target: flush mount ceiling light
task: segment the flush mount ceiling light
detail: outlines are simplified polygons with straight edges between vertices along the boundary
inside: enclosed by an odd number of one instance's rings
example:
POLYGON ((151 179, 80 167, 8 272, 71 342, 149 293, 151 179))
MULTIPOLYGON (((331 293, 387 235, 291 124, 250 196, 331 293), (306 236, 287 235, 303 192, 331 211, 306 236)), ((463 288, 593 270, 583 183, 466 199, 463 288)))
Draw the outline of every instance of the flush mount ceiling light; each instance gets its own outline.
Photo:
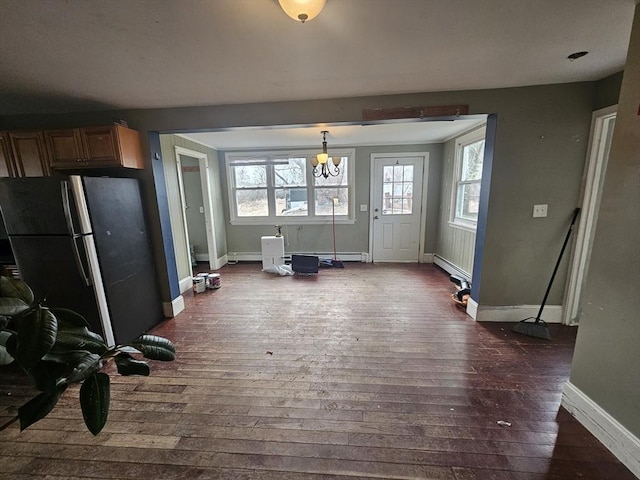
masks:
POLYGON ((331 161, 334 165, 329 167, 328 163, 329 157, 328 158, 326 137, 327 131, 321 131, 323 137, 322 148, 322 152, 311 158, 311 163, 313 167, 313 173, 314 177, 318 177, 322 176, 327 179, 330 176, 337 176, 340 172, 339 164, 341 160, 341 156, 332 157, 331 161), (322 166, 318 170, 318 165, 322 166))
POLYGON ((279 4, 286 14, 295 20, 304 23, 316 17, 322 10, 327 0, 278 0, 279 4))

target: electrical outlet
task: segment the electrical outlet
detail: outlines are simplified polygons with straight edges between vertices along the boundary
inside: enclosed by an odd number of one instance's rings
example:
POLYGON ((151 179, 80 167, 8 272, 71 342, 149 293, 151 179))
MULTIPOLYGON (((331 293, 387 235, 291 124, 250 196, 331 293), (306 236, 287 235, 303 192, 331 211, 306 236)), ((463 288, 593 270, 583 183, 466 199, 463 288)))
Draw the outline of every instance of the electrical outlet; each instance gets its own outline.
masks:
POLYGON ((368 205, 366 204, 361 204, 360 207, 360 211, 362 212, 366 212, 368 209, 368 205))
POLYGON ((548 205, 546 204, 538 204, 533 206, 533 216, 534 218, 547 217, 547 211, 548 205))
POLYGON ((199 207, 199 211, 202 215, 204 212, 204 207, 202 206, 199 207))

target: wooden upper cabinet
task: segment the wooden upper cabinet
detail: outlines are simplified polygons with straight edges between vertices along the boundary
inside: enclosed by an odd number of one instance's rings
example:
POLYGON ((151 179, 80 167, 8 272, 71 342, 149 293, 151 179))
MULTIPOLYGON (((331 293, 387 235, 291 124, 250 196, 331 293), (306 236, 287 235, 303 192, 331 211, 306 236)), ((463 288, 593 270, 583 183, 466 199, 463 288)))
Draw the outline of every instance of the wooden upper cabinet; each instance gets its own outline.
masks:
POLYGON ((112 125, 105 127, 91 127, 63 130, 53 130, 44 132, 51 157, 51 165, 53 169, 65 169, 111 167, 144 168, 144 161, 141 138, 139 132, 119 125, 112 125))
POLYGON ((8 133, 4 132, 0 132, 0 177, 11 177, 15 176, 15 166, 13 160, 13 154, 12 156, 10 141, 8 133))
POLYGON ((51 171, 49 165, 49 161, 45 144, 43 132, 39 131, 30 132, 26 131, 15 131, 7 133, 9 136, 15 169, 14 176, 25 177, 38 177, 51 175, 51 171))

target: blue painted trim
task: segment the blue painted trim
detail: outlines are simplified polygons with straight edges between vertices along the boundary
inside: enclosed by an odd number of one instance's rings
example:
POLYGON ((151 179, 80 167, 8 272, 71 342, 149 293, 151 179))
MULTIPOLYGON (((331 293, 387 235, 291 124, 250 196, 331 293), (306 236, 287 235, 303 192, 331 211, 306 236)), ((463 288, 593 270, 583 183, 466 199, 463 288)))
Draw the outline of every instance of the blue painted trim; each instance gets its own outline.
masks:
POLYGON ((158 208, 159 214, 165 260, 171 298, 173 300, 180 296, 179 281, 169 213, 169 206, 164 173, 160 140, 158 132, 150 131, 148 134, 152 168, 158 208))
POLYGON ((479 205, 479 209, 475 241, 474 260, 472 278, 471 298, 479 304, 480 289, 482 281, 482 269, 485 238, 492 172, 496 132, 497 128, 497 114, 490 114, 487 118, 485 144, 485 148, 483 160, 483 167, 479 205))

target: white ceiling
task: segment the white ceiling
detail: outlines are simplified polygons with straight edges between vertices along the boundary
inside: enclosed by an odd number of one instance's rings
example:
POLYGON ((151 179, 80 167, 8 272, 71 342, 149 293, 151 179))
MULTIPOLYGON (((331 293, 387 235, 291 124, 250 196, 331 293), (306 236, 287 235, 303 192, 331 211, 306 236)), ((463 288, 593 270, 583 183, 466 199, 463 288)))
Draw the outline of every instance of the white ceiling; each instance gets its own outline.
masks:
POLYGON ((348 146, 439 143, 484 122, 487 117, 483 115, 475 115, 452 121, 393 122, 383 124, 359 125, 332 124, 308 125, 299 127, 245 128, 235 128, 222 131, 182 134, 182 136, 220 150, 291 147, 305 147, 314 146, 320 149, 322 142, 322 130, 329 131, 326 136, 328 147, 348 146))
MULTIPOLYGON (((0 115, 78 111, 213 105, 506 87, 597 80, 623 69, 636 0, 329 0, 319 16, 303 25, 286 16, 275 0, 1 0, 0 25, 0 115), (590 54, 571 63, 566 56, 581 49, 590 54)), ((232 149, 244 147, 242 139, 211 140, 232 149)), ((271 141, 282 144, 284 140, 268 140, 274 132, 263 132, 265 147, 271 141)), ((319 127, 315 126, 312 145, 320 142, 319 127)), ((334 141, 339 142, 338 128, 331 128, 334 141)), ((286 137, 292 139, 304 132, 295 132, 286 137)), ((404 143, 392 139, 384 143, 404 143)))

